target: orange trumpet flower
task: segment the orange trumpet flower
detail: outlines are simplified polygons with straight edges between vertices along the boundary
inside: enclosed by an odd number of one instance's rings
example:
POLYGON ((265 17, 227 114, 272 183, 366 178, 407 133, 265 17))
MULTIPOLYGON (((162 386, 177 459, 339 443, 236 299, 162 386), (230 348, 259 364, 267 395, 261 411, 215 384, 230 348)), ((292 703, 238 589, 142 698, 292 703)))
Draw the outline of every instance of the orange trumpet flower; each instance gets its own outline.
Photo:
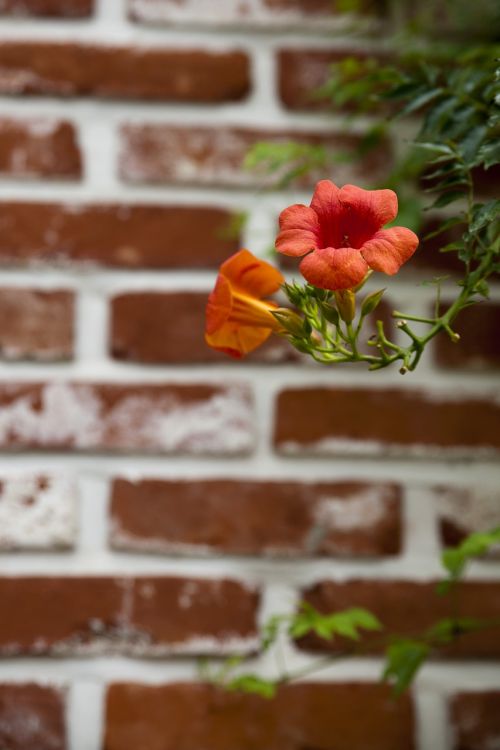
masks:
POLYGON ((281 330, 281 327, 271 312, 278 307, 276 303, 263 299, 277 291, 284 280, 282 274, 270 264, 255 257, 247 250, 243 249, 232 256, 221 265, 215 286, 209 297, 206 312, 206 321, 205 340, 209 346, 236 358, 240 358, 264 343, 273 331, 281 330))

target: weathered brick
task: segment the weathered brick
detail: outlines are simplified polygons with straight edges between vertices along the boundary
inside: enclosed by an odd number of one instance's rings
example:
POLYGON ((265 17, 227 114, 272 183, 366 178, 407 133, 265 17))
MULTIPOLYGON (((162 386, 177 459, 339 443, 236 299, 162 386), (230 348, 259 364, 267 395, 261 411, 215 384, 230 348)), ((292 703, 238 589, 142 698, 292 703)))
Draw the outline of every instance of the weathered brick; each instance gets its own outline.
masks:
MULTIPOLYGON (((174 183, 239 187, 260 186, 267 184, 275 185, 281 175, 276 173, 269 177, 243 168, 244 159, 250 148, 260 141, 280 144, 294 142, 322 147, 333 153, 351 152, 360 146, 361 136, 350 133, 287 131, 225 127, 179 127, 162 124, 126 124, 121 131, 120 174, 125 181, 136 183, 174 183)), ((391 163, 391 149, 387 141, 364 158, 348 163, 335 164, 335 180, 340 184, 354 180, 368 184, 387 174, 391 163)), ((299 181, 302 186, 310 186, 325 175, 325 167, 313 171, 299 181)))
POLYGON ((40 549, 47 550, 71 548, 75 543, 77 525, 77 488, 75 482, 64 477, 24 475, 0 477, 0 550, 40 549))
POLYGON ((0 92, 8 94, 33 94, 57 96, 89 96, 167 101, 212 102, 239 100, 248 94, 250 86, 249 59, 243 52, 211 52, 199 50, 186 50, 101 46, 72 43, 12 42, 0 43, 0 92))
POLYGON ((409 455, 417 457, 433 457, 442 455, 450 458, 464 456, 488 457, 497 454, 500 448, 500 435, 498 431, 500 404, 494 394, 473 395, 459 392, 390 388, 369 389, 365 388, 289 388, 278 395, 274 440, 275 448, 282 453, 324 455, 358 454, 363 455, 409 455))
POLYGON ((44 383, 0 384, 0 447, 5 449, 26 448, 36 449, 134 451, 150 453, 168 453, 228 455, 246 453, 253 447, 253 413, 249 390, 243 386, 221 386, 200 384, 184 385, 125 385, 97 383, 72 383, 58 382, 44 383))
POLYGON ((11 360, 32 359, 51 361, 72 359, 73 354, 74 324, 74 296, 72 292, 64 291, 54 291, 48 292, 32 289, 0 287, 0 320, 8 321, 8 325, 0 326, 0 353, 3 358, 11 360))
MULTIPOLYGON (((482 301, 477 304, 462 311, 452 324, 453 330, 460 334, 460 341, 454 344, 446 334, 439 335, 435 341, 435 356, 437 364, 442 367, 451 368, 464 368, 472 370, 481 370, 500 367, 500 338, 498 334, 500 327, 500 304, 491 302, 482 301)), ((442 304, 445 309, 452 304, 451 300, 442 304)))
POLYGON ((5 15, 24 16, 56 17, 65 18, 82 18, 91 16, 94 9, 94 0, 0 0, 0 13, 5 15))
POLYGON ((135 581, 133 604, 130 615, 130 629, 138 634, 139 642, 144 642, 143 651, 152 654, 187 653, 195 654, 249 651, 255 651, 258 646, 256 618, 260 595, 254 590, 234 581, 226 580, 188 579, 168 577, 139 578, 135 581))
POLYGON ((63 691, 54 687, 32 683, 1 683, 0 688, 0 746, 5 750, 66 750, 67 744, 65 713, 65 696, 63 691))
POLYGON ((484 532, 500 526, 500 491, 497 487, 480 484, 468 487, 445 485, 434 487, 432 491, 435 499, 441 541, 444 546, 454 546, 460 543, 470 534, 476 532, 484 532))
MULTIPOLYGON (((377 51, 365 51, 359 48, 331 49, 319 49, 315 48, 305 49, 290 48, 280 50, 278 54, 278 87, 281 100, 285 107, 292 110, 331 110, 333 105, 331 100, 327 97, 317 95, 318 91, 328 83, 331 75, 331 66, 348 58, 354 58, 361 61, 369 59, 376 59, 382 62, 387 60, 388 55, 377 51)), ((342 105, 341 109, 349 109, 351 105, 342 105)))
POLYGON ((235 581, 223 580, 168 578, 51 577, 0 577, 0 596, 2 603, 2 617, 0 621, 0 656, 29 655, 93 655, 101 653, 114 653, 150 656, 172 653, 224 653, 254 650, 257 644, 256 617, 259 594, 235 581))
MULTIPOLYGON (((369 580, 353 579, 345 582, 322 581, 303 592, 303 599, 322 612, 327 613, 344 610, 354 606, 366 608, 378 617, 388 635, 415 637, 423 633, 439 620, 448 619, 454 615, 456 601, 460 617, 494 621, 491 627, 463 635, 452 644, 441 649, 443 655, 454 658, 500 659, 500 582, 482 581, 459 583, 455 599, 437 594, 435 582, 420 583, 408 580, 369 580)), ((314 636, 307 636, 300 642, 303 647, 317 651, 351 651, 353 642, 342 639, 327 641, 314 636)), ((379 653, 384 650, 384 642, 379 633, 363 634, 362 646, 364 653, 379 653)))
POLYGON ((198 750, 201 746, 214 750, 261 750, 266 747, 275 750, 310 750, 324 748, 331 750, 366 750, 368 741, 370 750, 414 750, 414 718, 411 700, 407 695, 395 701, 385 686, 370 683, 322 684, 305 683, 281 688, 273 701, 253 695, 225 692, 209 685, 188 683, 151 686, 131 683, 115 683, 108 688, 104 750, 136 750, 138 740, 142 750, 179 750, 198 750))
POLYGON ((223 209, 199 206, 171 206, 108 204, 71 204, 8 202, 0 202, 0 262, 10 264, 22 264, 28 262, 42 262, 59 263, 76 262, 116 267, 177 268, 216 267, 239 247, 239 239, 227 236, 232 214, 223 209))
POLYGON ((111 542, 116 549, 170 553, 260 555, 276 556, 291 555, 313 556, 318 555, 370 557, 397 554, 401 546, 401 491, 398 485, 349 482, 307 484, 295 482, 260 482, 236 480, 175 481, 145 480, 134 482, 118 479, 113 483, 111 514, 112 519, 111 542))
POLYGON ((500 691, 490 690, 492 691, 468 692, 459 693, 451 698, 449 709, 451 729, 451 739, 450 750, 492 750, 500 745, 500 691))
POLYGON ((0 118, 0 173, 17 178, 35 178, 39 177, 73 179, 80 179, 82 172, 82 160, 74 126, 70 122, 38 118, 22 119, 5 118, 0 118))
MULTIPOLYGON (((111 355, 117 359, 147 363, 222 363, 235 362, 225 355, 211 349, 204 340, 205 314, 208 296, 208 292, 126 293, 113 298, 110 343, 111 355)), ((297 360, 297 353, 286 339, 273 335, 267 342, 248 357, 248 361, 279 363, 297 360)))
POLYGON ((0 599, 2 603, 2 616, 0 620, 0 653, 4 656, 91 653, 109 639, 111 646, 114 637, 118 637, 125 625, 124 594, 126 583, 119 579, 101 578, 49 577, 2 577, 0 581, 0 599))
MULTIPOLYGON (((220 9, 214 7, 213 0, 137 0, 128 0, 129 17, 133 20, 145 23, 194 26, 239 27, 273 28, 290 27, 304 28, 304 25, 322 29, 339 17, 339 11, 331 0, 230 0, 220 4, 220 9)), ((367 0, 359 5, 359 13, 376 13, 381 3, 376 0, 367 0)))

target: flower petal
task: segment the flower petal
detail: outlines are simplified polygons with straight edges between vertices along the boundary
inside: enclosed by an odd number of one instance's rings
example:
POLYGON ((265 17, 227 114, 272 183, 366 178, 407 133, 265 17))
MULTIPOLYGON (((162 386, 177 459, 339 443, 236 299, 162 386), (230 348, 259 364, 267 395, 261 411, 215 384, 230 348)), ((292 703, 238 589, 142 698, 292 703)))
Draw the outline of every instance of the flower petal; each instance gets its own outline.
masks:
POLYGON ((205 338, 206 342, 211 348, 229 355, 235 358, 240 358, 257 348, 267 340, 271 334, 271 329, 246 326, 242 326, 235 323, 226 323, 212 334, 206 333, 205 338))
POLYGON ((295 257, 300 257, 313 250, 318 247, 318 243, 315 233, 300 229, 288 229, 280 232, 276 240, 275 246, 277 251, 285 255, 295 257))
POLYGON ((313 209, 301 204, 295 204, 282 211, 279 218, 280 232, 276 240, 276 249, 280 252, 286 255, 298 257, 318 247, 319 227, 319 222, 317 214, 313 209))
POLYGON ((314 232, 319 229, 319 223, 317 215, 313 209, 302 204, 295 204, 288 207, 281 212, 279 219, 280 230, 295 229, 301 229, 314 232))
POLYGON ((382 230, 376 233, 373 238, 365 242, 361 250, 361 254, 371 268, 376 271, 380 271, 390 275, 395 274, 399 269, 414 253, 419 243, 418 237, 409 229, 402 227, 393 227, 386 230, 382 230))
POLYGON ((342 187, 339 192, 339 199, 344 206, 349 206, 356 216, 363 216, 372 223, 373 231, 377 231, 386 224, 394 220, 398 211, 398 201, 396 193, 390 189, 376 190, 365 190, 353 185, 347 184, 342 187))
POLYGON ((362 281, 368 271, 368 266, 358 250, 353 248, 325 248, 316 250, 305 257, 300 264, 300 271, 308 282, 319 288, 332 290, 349 289, 355 286, 362 281))
POLYGON ((221 327, 228 318, 231 312, 232 306, 232 296, 230 284, 225 277, 219 274, 213 290, 209 296, 206 308, 206 333, 211 334, 221 327))
POLYGON ((317 183, 310 206, 314 210, 321 220, 332 220, 336 218, 340 207, 339 200, 340 189, 332 182, 328 180, 322 180, 317 183))
POLYGON ((260 298, 270 295, 277 291, 284 281, 283 275, 272 265, 257 258, 247 250, 243 249, 232 256, 221 265, 220 273, 228 279, 233 285, 249 295, 260 298))

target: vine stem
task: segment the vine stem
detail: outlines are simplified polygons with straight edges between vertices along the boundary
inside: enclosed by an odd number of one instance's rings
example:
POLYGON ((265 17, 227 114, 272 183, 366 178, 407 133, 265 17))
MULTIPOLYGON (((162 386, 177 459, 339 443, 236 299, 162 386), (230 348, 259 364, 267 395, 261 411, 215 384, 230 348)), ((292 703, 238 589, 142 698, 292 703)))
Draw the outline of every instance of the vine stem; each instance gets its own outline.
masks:
MULTIPOLYGON (((292 672, 282 673, 276 680, 276 685, 283 685, 300 680, 322 670, 326 669, 339 660, 361 655, 372 655, 380 648, 386 648, 394 637, 394 634, 384 636, 368 645, 363 643, 355 644, 352 648, 332 654, 316 660, 307 666, 292 672)), ((458 640, 465 634, 479 632, 500 628, 500 620, 494 619, 493 620, 481 622, 466 630, 458 630, 452 637, 452 642, 458 640)), ((404 636, 404 639, 421 641, 434 651, 448 644, 438 637, 418 634, 404 636)), ((454 612, 453 619, 457 620, 458 615, 454 612)))

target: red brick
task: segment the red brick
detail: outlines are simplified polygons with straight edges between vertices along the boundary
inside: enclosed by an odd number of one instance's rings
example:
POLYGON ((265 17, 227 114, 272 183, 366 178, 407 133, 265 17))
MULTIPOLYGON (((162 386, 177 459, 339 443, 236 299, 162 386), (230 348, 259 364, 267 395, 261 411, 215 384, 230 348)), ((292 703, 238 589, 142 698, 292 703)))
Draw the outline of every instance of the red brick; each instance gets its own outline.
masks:
POLYGON ((76 540, 78 495, 76 482, 68 477, 58 476, 30 475, 25 472, 21 475, 7 476, 0 476, 0 550, 58 550, 71 548, 76 540))
POLYGON ((65 721, 65 697, 61 690, 49 686, 32 683, 0 684, 0 746, 6 750, 67 750, 67 739, 65 721))
POLYGON ((94 9, 94 0, 0 0, 0 13, 7 15, 20 16, 34 16, 49 17, 72 18, 82 18, 91 16, 94 9))
POLYGON ((138 634, 139 642, 143 641, 147 653, 155 654, 174 653, 226 653, 257 650, 258 642, 256 618, 260 595, 254 590, 234 581, 222 580, 167 578, 137 578, 135 582, 133 604, 130 615, 130 626, 132 631, 138 634))
POLYGON ((111 543, 116 549, 153 551, 166 553, 260 555, 278 556, 289 555, 313 556, 318 555, 371 557, 398 554, 401 546, 401 491, 398 485, 349 482, 308 484, 295 482, 261 482, 234 480, 177 481, 145 480, 133 482, 118 478, 113 485, 111 512, 112 518, 111 543))
POLYGON ((50 360, 60 360, 71 359, 73 355, 74 321, 74 294, 67 291, 45 292, 32 289, 2 287, 0 291, 0 320, 8 321, 8 325, 0 327, 0 351, 3 358, 11 360, 27 359, 50 360))
POLYGON ((250 86, 249 59, 242 52, 210 52, 206 51, 102 46, 96 46, 72 43, 23 42, 0 43, 0 91, 9 94, 35 94, 56 96, 89 96, 167 101, 212 102, 239 100, 248 94, 250 86))
MULTIPOLYGON (((383 625, 385 633, 404 637, 414 637, 420 635, 439 620, 452 618, 454 611, 453 597, 437 595, 435 583, 421 583, 405 580, 365 580, 353 579, 342 583, 322 581, 303 592, 303 599, 322 612, 327 613, 344 610, 354 606, 366 608, 377 616, 383 625)), ((500 659, 500 582, 475 581, 460 584, 457 594, 458 613, 461 617, 495 621, 491 628, 463 635, 452 644, 442 649, 444 655, 454 658, 500 659)), ((317 651, 350 651, 353 647, 352 642, 339 639, 328 642, 315 636, 306 636, 302 641, 302 646, 317 651)), ((363 636, 362 644, 364 653, 379 653, 385 649, 379 632, 363 636)))
MULTIPOLYGON (((112 315, 110 341, 110 351, 115 359, 147 363, 177 364, 237 362, 209 348, 204 339, 205 315, 208 292, 187 292, 155 293, 149 292, 123 294, 112 299, 112 315)), ((248 361, 279 363, 297 360, 297 353, 285 338, 273 336, 267 342, 248 357, 248 361)))
POLYGON ((167 206, 112 204, 66 205, 51 203, 0 202, 0 261, 9 264, 21 264, 32 261, 58 263, 76 262, 115 267, 178 268, 216 267, 239 247, 239 239, 226 236, 233 215, 222 209, 197 206, 167 206))
POLYGON ((443 546, 454 546, 460 543, 470 534, 477 532, 484 532, 500 526, 500 491, 498 487, 479 484, 469 487, 445 485, 434 487, 432 491, 434 496, 438 518, 440 536, 443 546))
MULTIPOLYGON (((163 23, 168 25, 209 26, 223 27, 227 26, 268 28, 293 27, 302 28, 306 25, 312 25, 317 28, 322 28, 340 15, 332 0, 256 0, 242 0, 226 3, 221 9, 215 8, 210 0, 132 0, 128 0, 129 16, 133 20, 145 23, 163 23)), ((360 4, 362 13, 377 12, 378 1, 369 0, 360 4)))
POLYGON ((109 578, 5 577, 0 579, 0 598, 2 602, 2 616, 0 620, 0 654, 5 656, 85 653, 93 650, 105 636, 110 639, 119 634, 125 623, 123 606, 125 582, 109 578))
POLYGON ((70 122, 44 119, 24 119, 0 118, 0 173, 17 178, 32 178, 43 177, 73 179, 79 179, 82 174, 82 161, 74 126, 70 122))
MULTIPOLYGON (((482 370, 500 367, 500 338, 498 334, 500 327, 500 304, 482 300, 477 304, 462 311, 452 324, 453 330, 460 334, 460 341, 454 344, 444 332, 435 339, 435 355, 436 361, 439 366, 453 369, 460 368, 471 370, 482 370)), ((443 302, 444 309, 451 305, 453 300, 443 302)))
MULTIPOLYGON (((318 90, 327 84, 331 75, 331 66, 347 58, 355 58, 362 61, 375 58, 383 62, 387 56, 379 52, 368 52, 358 49, 302 49, 291 48, 280 50, 278 54, 278 84, 280 98, 286 108, 293 110, 330 110, 333 106, 331 100, 322 96, 318 96, 318 90)), ((349 109, 350 105, 343 105, 341 109, 349 109)))
POLYGON ((447 456, 451 458, 466 455, 472 457, 486 457, 498 453, 500 446, 498 424, 500 405, 494 397, 466 395, 467 393, 394 388, 325 388, 286 389, 278 397, 274 441, 276 449, 282 453, 324 455, 358 454, 363 455, 447 456))
POLYGON ((234 581, 184 578, 34 577, 0 578, 0 595, 3 609, 0 624, 0 656, 32 655, 90 655, 102 653, 153 656, 166 653, 227 653, 232 651, 253 650, 257 646, 256 615, 259 598, 258 593, 234 581))
POLYGON ((0 447, 6 449, 99 450, 128 452, 229 455, 247 453, 253 446, 253 417, 250 393, 245 386, 221 386, 200 384, 184 385, 126 385, 95 383, 72 383, 59 382, 10 384, 5 382, 0 385, 0 447))
POLYGON ((197 750, 203 746, 214 750, 259 750, 270 748, 274 750, 347 750, 402 750, 414 750, 414 721, 412 704, 407 695, 395 701, 383 685, 368 683, 326 684, 301 684, 282 688, 274 701, 246 694, 223 692, 210 685, 183 683, 151 686, 129 683, 117 683, 108 688, 104 750, 136 750, 139 742, 141 750, 197 750))
MULTIPOLYGON (((121 130, 120 176, 126 181, 136 183, 173 183, 238 187, 261 186, 267 182, 274 185, 281 175, 274 173, 270 178, 243 168, 243 161, 250 148, 259 142, 285 143, 294 142, 325 147, 328 151, 337 153, 353 151, 360 146, 360 136, 354 134, 325 132, 321 133, 221 127, 216 128, 206 127, 189 128, 158 124, 127 124, 121 130)), ((373 151, 365 158, 346 164, 335 164, 335 181, 341 184, 352 180, 368 184, 387 174, 391 161, 391 151, 388 143, 384 143, 379 149, 373 151)), ((324 169, 314 171, 301 181, 301 185, 310 186, 318 179, 327 176, 324 169)))
POLYGON ((480 692, 463 692, 452 697, 449 708, 452 731, 450 750, 492 750, 500 745, 500 691, 492 691, 480 692))

